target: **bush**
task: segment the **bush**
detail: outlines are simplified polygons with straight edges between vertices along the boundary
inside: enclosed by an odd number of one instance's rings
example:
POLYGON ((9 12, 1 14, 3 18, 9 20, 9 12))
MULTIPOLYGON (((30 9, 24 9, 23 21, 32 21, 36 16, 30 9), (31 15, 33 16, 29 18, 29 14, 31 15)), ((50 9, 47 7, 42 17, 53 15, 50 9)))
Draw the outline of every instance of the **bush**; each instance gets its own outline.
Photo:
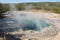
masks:
POLYGON ((52 11, 56 13, 60 14, 60 8, 53 8, 52 11))
POLYGON ((24 10, 25 8, 25 6, 23 5, 18 4, 17 6, 16 4, 17 9, 20 10, 24 10))
POLYGON ((8 9, 6 5, 5 4, 1 4, 0 2, 0 19, 3 18, 3 13, 7 11, 8 9))

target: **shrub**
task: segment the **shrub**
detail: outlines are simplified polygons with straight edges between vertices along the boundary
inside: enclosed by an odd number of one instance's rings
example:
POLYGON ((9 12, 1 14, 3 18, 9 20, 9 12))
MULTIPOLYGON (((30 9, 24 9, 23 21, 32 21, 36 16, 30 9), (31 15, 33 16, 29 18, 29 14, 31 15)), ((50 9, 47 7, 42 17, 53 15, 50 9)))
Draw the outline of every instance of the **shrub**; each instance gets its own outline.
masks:
POLYGON ((16 4, 17 9, 20 10, 24 10, 25 8, 25 6, 23 5, 18 4, 17 6, 16 4))
POLYGON ((0 2, 0 19, 3 18, 3 13, 7 11, 8 9, 6 5, 5 4, 1 4, 0 2))
POLYGON ((52 11, 56 13, 60 14, 60 8, 53 8, 52 11))

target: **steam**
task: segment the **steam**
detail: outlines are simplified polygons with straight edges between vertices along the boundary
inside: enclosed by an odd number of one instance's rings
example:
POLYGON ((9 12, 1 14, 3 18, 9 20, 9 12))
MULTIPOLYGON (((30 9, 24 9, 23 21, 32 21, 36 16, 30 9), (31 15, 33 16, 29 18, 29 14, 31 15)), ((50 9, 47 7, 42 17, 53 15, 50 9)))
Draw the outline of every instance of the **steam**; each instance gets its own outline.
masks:
POLYGON ((33 5, 31 4, 24 4, 26 5, 25 10, 29 10, 33 9, 33 5))
POLYGON ((17 7, 16 9, 15 4, 11 3, 10 5, 9 3, 10 11, 17 11, 17 7))
MULTIPOLYGON (((37 14, 37 15, 31 12, 27 13, 29 12, 23 12, 23 13, 19 11, 15 11, 17 10, 15 6, 16 5, 10 4, 9 3, 10 7, 10 11, 12 19, 13 19, 17 22, 15 23, 18 24, 18 28, 24 30, 24 31, 27 30, 31 30, 40 31, 41 28, 48 27, 49 26, 45 21, 40 19, 41 18, 37 18, 39 14, 37 14)), ((26 9, 26 10, 30 10, 32 8, 31 4, 27 6, 26 9)))
POLYGON ((32 13, 27 13, 27 12, 22 14, 17 11, 15 11, 11 13, 14 15, 12 16, 14 20, 15 20, 18 25, 19 28, 25 31, 26 30, 31 30, 40 31, 40 29, 44 27, 48 27, 48 25, 45 21, 40 19, 40 18, 37 19, 36 17, 38 16, 32 13))

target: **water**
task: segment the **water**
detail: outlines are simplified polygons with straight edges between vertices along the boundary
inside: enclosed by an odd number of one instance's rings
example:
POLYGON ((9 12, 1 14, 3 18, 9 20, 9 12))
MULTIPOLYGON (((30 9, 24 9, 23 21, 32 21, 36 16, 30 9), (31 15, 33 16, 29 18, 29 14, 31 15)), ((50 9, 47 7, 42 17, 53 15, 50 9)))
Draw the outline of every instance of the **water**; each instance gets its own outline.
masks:
POLYGON ((38 27, 36 23, 33 19, 32 21, 26 20, 28 21, 25 21, 22 23, 23 27, 22 25, 24 32, 26 30, 30 30, 41 31, 41 29, 49 26, 49 24, 47 24, 44 20, 40 20, 39 25, 38 27))
POLYGON ((49 26, 50 25, 43 20, 39 18, 37 20, 37 15, 36 15, 32 13, 25 13, 21 14, 17 11, 15 11, 13 12, 11 12, 15 14, 13 16, 8 16, 5 18, 1 20, 1 26, 0 24, 1 29, 4 29, 4 31, 8 32, 21 30, 22 28, 23 31, 32 30, 36 31, 40 31, 44 28, 49 26), (15 13, 16 13, 18 14, 16 15, 15 13))
MULTIPOLYGON (((6 16, 7 15, 5 18, 0 20, 0 26, 1 28, 0 29, 2 29, 7 32, 16 31, 23 29, 21 30, 25 31, 28 30, 41 31, 41 29, 42 29, 49 26, 50 25, 43 20, 37 17, 39 14, 29 13, 31 12, 27 12, 23 13, 25 12, 15 11, 17 10, 15 6, 16 5, 10 4, 10 10, 12 11, 8 12, 7 12, 6 16), (8 15, 7 14, 10 14, 10 16, 8 15)), ((29 5, 28 7, 30 7, 29 5)), ((39 15, 39 17, 40 17, 40 16, 39 15)))

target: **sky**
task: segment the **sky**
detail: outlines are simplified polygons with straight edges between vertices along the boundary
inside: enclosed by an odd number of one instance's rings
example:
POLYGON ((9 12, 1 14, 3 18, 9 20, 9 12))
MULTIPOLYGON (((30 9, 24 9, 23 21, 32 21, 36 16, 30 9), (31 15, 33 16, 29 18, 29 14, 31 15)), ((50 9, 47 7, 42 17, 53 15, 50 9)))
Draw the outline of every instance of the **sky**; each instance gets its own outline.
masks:
POLYGON ((1 3, 18 3, 29 2, 60 2, 60 0, 0 0, 1 3))

